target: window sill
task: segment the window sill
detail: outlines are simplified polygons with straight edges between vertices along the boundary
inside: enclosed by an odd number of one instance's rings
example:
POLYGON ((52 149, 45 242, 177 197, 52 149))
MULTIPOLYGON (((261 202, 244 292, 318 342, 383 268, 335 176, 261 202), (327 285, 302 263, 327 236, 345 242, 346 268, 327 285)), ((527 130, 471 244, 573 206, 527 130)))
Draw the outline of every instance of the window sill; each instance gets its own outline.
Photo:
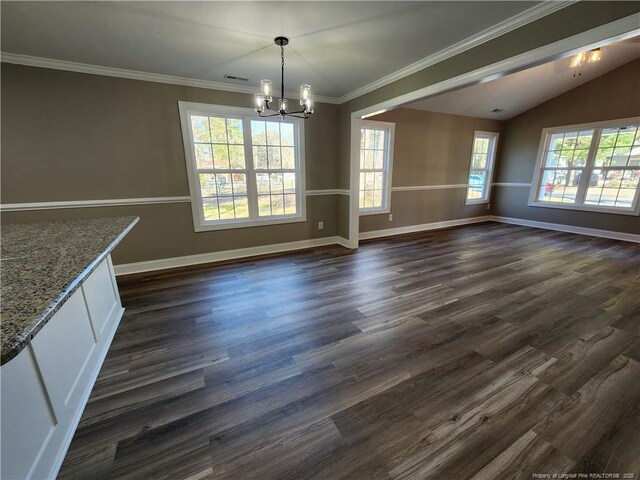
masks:
POLYGON ((306 215, 299 215, 301 216, 289 217, 279 217, 261 220, 247 221, 230 221, 223 223, 195 223, 194 228, 196 232, 201 232, 232 229, 257 227, 293 223, 306 222, 306 215))
POLYGON ((532 207, 555 208, 553 209, 573 210, 600 213, 636 216, 640 215, 639 209, 627 208, 606 207, 583 205, 578 205, 554 203, 529 202, 528 206, 532 207))
POLYGON ((480 199, 478 200, 466 200, 465 203, 466 206, 479 205, 483 204, 487 204, 489 203, 489 199, 480 199))
POLYGON ((359 213, 360 216, 374 215, 383 214, 387 214, 391 213, 390 208, 389 209, 385 209, 365 210, 360 210, 359 213))

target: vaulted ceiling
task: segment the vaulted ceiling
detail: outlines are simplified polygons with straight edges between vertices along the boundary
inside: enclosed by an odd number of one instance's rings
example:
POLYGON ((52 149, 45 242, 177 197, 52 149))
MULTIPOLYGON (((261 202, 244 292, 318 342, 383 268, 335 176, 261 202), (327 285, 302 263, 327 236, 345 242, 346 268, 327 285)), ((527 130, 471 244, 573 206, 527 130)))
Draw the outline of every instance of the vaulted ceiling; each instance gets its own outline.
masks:
POLYGON ((287 90, 294 91, 300 83, 311 83, 317 94, 335 98, 342 97, 424 59, 466 44, 486 40, 564 6, 559 2, 485 1, 426 2, 382 1, 378 2, 5 2, 1 3, 2 51, 9 54, 29 56, 225 83, 229 85, 258 87, 261 78, 269 78, 278 84, 280 61, 278 48, 272 43, 275 36, 286 35, 292 40, 286 51, 287 90), (225 74, 248 77, 248 83, 225 79, 225 74))
POLYGON ((562 58, 484 83, 481 83, 406 105, 409 108, 483 118, 506 120, 547 101, 565 92, 581 85, 640 57, 640 36, 601 47, 602 55, 601 61, 594 63, 585 63, 577 68, 570 68, 571 57, 562 58), (501 111, 493 112, 494 108, 501 111))

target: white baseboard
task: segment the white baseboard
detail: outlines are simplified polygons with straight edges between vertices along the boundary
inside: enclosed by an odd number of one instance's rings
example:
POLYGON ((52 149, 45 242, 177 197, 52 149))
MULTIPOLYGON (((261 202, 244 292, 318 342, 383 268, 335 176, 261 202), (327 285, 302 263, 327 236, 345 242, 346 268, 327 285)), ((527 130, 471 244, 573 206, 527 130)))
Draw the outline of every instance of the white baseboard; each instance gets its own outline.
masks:
MULTIPOLYGON (((118 265, 113 266, 117 276, 216 262, 262 255, 292 251, 328 245, 340 245, 346 248, 351 248, 349 240, 339 236, 321 238, 283 243, 185 256, 168 258, 118 265)), ((451 220, 360 233, 359 239, 363 240, 453 227, 490 221, 572 233, 640 243, 640 235, 558 224, 497 216, 481 216, 451 220)))
POLYGON ((327 237, 268 245, 200 254, 185 256, 168 258, 124 264, 114 266, 116 276, 153 271, 236 259, 298 250, 316 247, 336 244, 348 247, 348 240, 338 236, 327 237))
POLYGON ((403 234, 440 229, 470 224, 480 223, 490 221, 490 216, 480 216, 478 217, 474 217, 421 224, 373 231, 363 232, 359 233, 359 239, 363 240, 384 237, 403 234))
POLYGON ((338 236, 334 238, 336 238, 337 244, 338 244, 346 248, 353 248, 350 243, 349 239, 342 237, 338 236))
POLYGON ((495 216, 491 216, 489 220, 497 222, 537 228, 564 232, 592 236, 632 242, 640 243, 640 235, 604 230, 583 227, 579 227, 562 224, 543 222, 509 217, 495 216))

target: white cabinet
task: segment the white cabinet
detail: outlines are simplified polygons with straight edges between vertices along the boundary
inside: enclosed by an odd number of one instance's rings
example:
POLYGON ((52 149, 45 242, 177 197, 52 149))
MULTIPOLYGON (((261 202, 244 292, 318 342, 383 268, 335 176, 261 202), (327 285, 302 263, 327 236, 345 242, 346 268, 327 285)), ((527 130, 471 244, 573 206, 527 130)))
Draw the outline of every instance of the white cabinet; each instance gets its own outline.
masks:
POLYGON ((1 396, 2 436, 1 440, 2 466, 2 478, 10 480, 27 478, 34 463, 34 459, 39 458, 56 426, 56 420, 50 407, 48 398, 40 377, 30 346, 27 346, 18 356, 1 367, 1 396))
POLYGON ((2 417, 1 436, 1 478, 5 480, 44 479, 55 478, 61 465, 124 310, 121 305, 110 257, 107 257, 93 272, 19 354, 0 368, 2 417))
POLYGON ((82 286, 87 306, 90 314, 97 339, 101 338, 107 325, 107 320, 111 318, 112 310, 120 305, 117 287, 112 280, 114 278, 111 272, 112 268, 110 262, 110 258, 106 261, 102 262, 82 286))
POLYGON ((96 345, 86 306, 82 295, 77 291, 71 296, 49 322, 37 334, 31 343, 34 355, 42 376, 43 382, 55 413, 58 417, 63 414, 68 405, 69 400, 92 352, 96 345))

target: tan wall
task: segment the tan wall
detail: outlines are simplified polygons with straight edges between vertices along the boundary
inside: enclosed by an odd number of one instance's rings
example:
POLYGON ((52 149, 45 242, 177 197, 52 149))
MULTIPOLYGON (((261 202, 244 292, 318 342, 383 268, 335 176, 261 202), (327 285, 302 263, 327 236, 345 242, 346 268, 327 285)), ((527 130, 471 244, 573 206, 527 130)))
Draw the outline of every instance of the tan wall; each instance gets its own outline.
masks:
MULTIPOLYGON (((640 10, 640 2, 612 1, 582 1, 573 4, 556 12, 448 59, 350 101, 339 106, 339 125, 338 176, 339 188, 348 188, 350 167, 350 149, 348 140, 350 133, 350 119, 351 113, 416 90, 443 81, 531 50, 578 34, 636 13, 640 10)), ((347 210, 338 214, 344 217, 349 215, 348 207, 344 206, 347 210)))
MULTIPOLYGON (((252 106, 250 95, 21 66, 2 63, 2 147, 2 203, 12 203, 175 196, 188 196, 189 192, 177 101, 181 100, 225 105, 252 106)), ((195 234, 189 203, 115 208, 91 208, 80 211, 56 210, 3 214, 2 222, 42 221, 72 218, 133 214, 141 216, 141 222, 118 249, 114 258, 121 263, 307 239, 335 235, 337 230, 337 198, 324 197, 307 197, 307 223, 248 228, 195 234), (317 220, 324 220, 324 231, 317 230, 317 220)), ((332 189, 337 187, 337 105, 319 104, 313 117, 306 121, 306 189, 332 189)))
MULTIPOLYGON (((2 203, 185 195, 189 194, 178 108, 178 100, 247 107, 252 107, 251 95, 22 66, 2 63, 2 203)), ((307 189, 336 188, 337 105, 321 104, 305 125, 307 189)))
POLYGON ((336 216, 337 196, 316 196, 307 198, 307 222, 284 224, 265 227, 255 227, 194 233, 190 203, 182 203, 54 210, 3 213, 3 223, 19 223, 42 222, 61 219, 70 220, 92 218, 135 215, 141 217, 139 222, 116 249, 113 254, 114 263, 119 264, 243 248, 316 238, 335 235, 337 228, 336 216), (320 231, 316 227, 319 220, 324 220, 324 229, 320 231))
MULTIPOLYGON (((495 178, 497 182, 530 183, 532 180, 543 128, 623 118, 640 115, 640 60, 636 60, 517 116, 505 123, 502 147, 495 178)), ((516 187, 496 187, 494 191, 492 214, 509 217, 630 233, 640 233, 640 218, 626 215, 596 213, 527 206, 530 188, 516 187)))
MULTIPOLYGON (((392 179, 393 187, 467 184, 474 135, 475 131, 501 132, 503 122, 492 120, 403 108, 399 108, 368 119, 395 123, 395 138, 392 179)), ((486 205, 465 206, 465 188, 454 188, 443 190, 408 191, 392 191, 391 205, 394 221, 389 221, 388 214, 360 216, 360 228, 362 232, 478 216, 488 214, 486 205)))
MULTIPOLYGON (((186 195, 188 191, 177 107, 178 100, 245 106, 252 104, 248 95, 2 64, 2 203, 186 195)), ((306 175, 308 189, 349 188, 349 144, 351 112, 476 69, 630 15, 640 10, 639 2, 579 2, 484 44, 339 106, 318 105, 317 112, 307 123, 306 175)), ((308 198, 308 223, 243 229, 221 232, 194 233, 188 204, 161 205, 3 214, 2 222, 13 222, 127 214, 141 214, 141 223, 119 248, 115 258, 119 263, 295 240, 318 236, 315 219, 326 221, 321 236, 348 235, 349 207, 348 196, 308 198)))
POLYGON ((337 199, 337 235, 345 239, 349 239, 350 224, 349 226, 350 197, 345 195, 339 195, 337 199))

